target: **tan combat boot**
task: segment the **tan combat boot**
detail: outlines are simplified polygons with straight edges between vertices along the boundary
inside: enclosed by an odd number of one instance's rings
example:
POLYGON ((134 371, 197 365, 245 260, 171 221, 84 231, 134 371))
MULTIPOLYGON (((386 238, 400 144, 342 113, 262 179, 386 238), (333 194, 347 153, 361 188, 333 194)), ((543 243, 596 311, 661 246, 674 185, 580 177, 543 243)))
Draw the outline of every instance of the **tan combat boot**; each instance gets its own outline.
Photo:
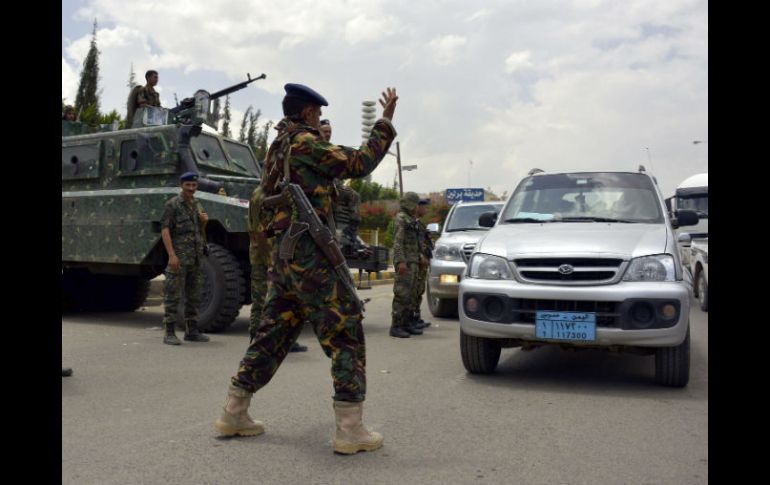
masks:
POLYGON ((362 424, 363 402, 355 402, 335 401, 334 406, 336 421, 336 434, 333 444, 333 448, 335 452, 343 454, 354 454, 360 451, 373 451, 381 447, 383 443, 383 436, 376 432, 371 432, 362 424))
POLYGON ((264 424, 259 421, 254 421, 247 413, 251 398, 254 394, 231 384, 228 391, 228 397, 221 417, 214 423, 214 427, 220 434, 228 436, 238 435, 243 436, 257 436, 265 432, 264 424))

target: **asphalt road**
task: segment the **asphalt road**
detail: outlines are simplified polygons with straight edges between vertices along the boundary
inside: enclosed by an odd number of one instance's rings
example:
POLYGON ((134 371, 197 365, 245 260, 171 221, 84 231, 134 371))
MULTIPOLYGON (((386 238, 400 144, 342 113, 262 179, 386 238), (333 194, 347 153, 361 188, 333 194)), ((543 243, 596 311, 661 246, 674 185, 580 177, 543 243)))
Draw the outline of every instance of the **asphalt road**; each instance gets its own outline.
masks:
POLYGON ((309 353, 290 353, 271 383, 255 395, 249 413, 266 423, 267 433, 255 438, 219 438, 211 428, 224 403, 227 386, 247 345, 248 307, 244 307, 236 323, 225 333, 212 335, 207 344, 188 343, 175 347, 162 345, 162 307, 152 305, 134 313, 62 315, 62 365, 73 367, 74 376, 62 379, 62 484, 70 484, 484 484, 702 484, 708 482, 708 315, 695 308, 691 315, 692 360, 690 384, 682 390, 654 385, 654 358, 597 351, 567 352, 549 347, 527 352, 504 348, 497 372, 486 377, 467 374, 460 359, 458 321, 432 318, 424 306, 423 317, 434 322, 423 336, 397 340, 388 336, 392 285, 383 285, 361 293, 372 298, 366 314, 368 392, 363 421, 386 437, 383 449, 347 457, 333 454, 330 445, 334 430, 329 363, 308 326, 299 340, 310 347, 309 353))

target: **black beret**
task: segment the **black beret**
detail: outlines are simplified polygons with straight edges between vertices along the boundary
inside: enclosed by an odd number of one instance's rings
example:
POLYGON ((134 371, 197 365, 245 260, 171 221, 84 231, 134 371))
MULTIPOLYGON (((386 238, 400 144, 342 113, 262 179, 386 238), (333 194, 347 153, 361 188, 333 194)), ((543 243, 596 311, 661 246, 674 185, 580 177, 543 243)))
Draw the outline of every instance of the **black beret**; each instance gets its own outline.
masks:
POLYGON ((324 97, 312 89, 301 84, 287 83, 284 87, 286 93, 286 97, 291 97, 301 99, 320 106, 328 106, 328 103, 324 97))
POLYGON ((193 181, 197 181, 199 176, 196 172, 187 172, 183 174, 179 177, 180 182, 193 181))

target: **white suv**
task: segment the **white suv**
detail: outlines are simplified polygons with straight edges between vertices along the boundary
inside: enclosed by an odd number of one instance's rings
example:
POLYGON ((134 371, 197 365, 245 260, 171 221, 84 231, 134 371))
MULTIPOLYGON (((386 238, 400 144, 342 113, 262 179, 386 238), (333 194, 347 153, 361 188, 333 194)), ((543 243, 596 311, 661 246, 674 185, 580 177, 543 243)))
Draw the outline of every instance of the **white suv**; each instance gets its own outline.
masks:
MULTIPOLYGON (((434 317, 453 317, 457 315, 458 307, 458 291, 459 283, 466 270, 466 264, 478 241, 488 232, 489 228, 479 226, 478 220, 480 215, 487 212, 498 213, 503 206, 503 202, 459 202, 452 206, 447 215, 441 235, 436 242, 431 261, 427 283, 427 298, 430 311, 434 317)), ((435 233, 438 232, 438 224, 429 224, 428 229, 435 233)))
POLYGON ((490 373, 496 368, 502 347, 532 348, 543 345, 621 350, 656 354, 656 381, 662 385, 684 387, 689 379, 689 297, 691 282, 682 267, 673 228, 698 223, 695 211, 677 211, 677 220, 671 221, 654 178, 640 168, 640 172, 583 172, 533 173, 521 181, 498 217, 493 213, 481 215, 478 223, 492 228, 476 247, 459 288, 462 361, 471 373, 490 373))

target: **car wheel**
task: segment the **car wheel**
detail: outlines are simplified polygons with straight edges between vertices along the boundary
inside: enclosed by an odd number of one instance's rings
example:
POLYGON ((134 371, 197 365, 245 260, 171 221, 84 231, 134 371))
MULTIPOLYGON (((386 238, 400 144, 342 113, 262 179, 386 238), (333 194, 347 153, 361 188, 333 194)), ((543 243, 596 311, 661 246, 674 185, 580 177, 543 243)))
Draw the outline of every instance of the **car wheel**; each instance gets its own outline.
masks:
POLYGON ((457 299, 443 299, 433 296, 430 285, 428 282, 427 289, 427 296, 430 312, 434 317, 447 318, 456 317, 458 309, 457 307, 458 301, 457 299))
POLYGON ((697 284, 697 289, 698 293, 697 295, 700 305, 701 310, 707 313, 708 309, 708 286, 705 275, 703 271, 698 273, 697 284))
POLYGON ((689 379, 690 361, 690 332, 689 321, 686 336, 684 340, 680 345, 673 347, 656 348, 655 360, 656 382, 661 385, 671 387, 685 387, 688 383, 689 379))
POLYGON ((501 351, 501 346, 499 342, 495 340, 467 335, 461 329, 460 334, 460 340, 462 360, 467 371, 474 374, 488 374, 493 372, 497 367, 501 351))

